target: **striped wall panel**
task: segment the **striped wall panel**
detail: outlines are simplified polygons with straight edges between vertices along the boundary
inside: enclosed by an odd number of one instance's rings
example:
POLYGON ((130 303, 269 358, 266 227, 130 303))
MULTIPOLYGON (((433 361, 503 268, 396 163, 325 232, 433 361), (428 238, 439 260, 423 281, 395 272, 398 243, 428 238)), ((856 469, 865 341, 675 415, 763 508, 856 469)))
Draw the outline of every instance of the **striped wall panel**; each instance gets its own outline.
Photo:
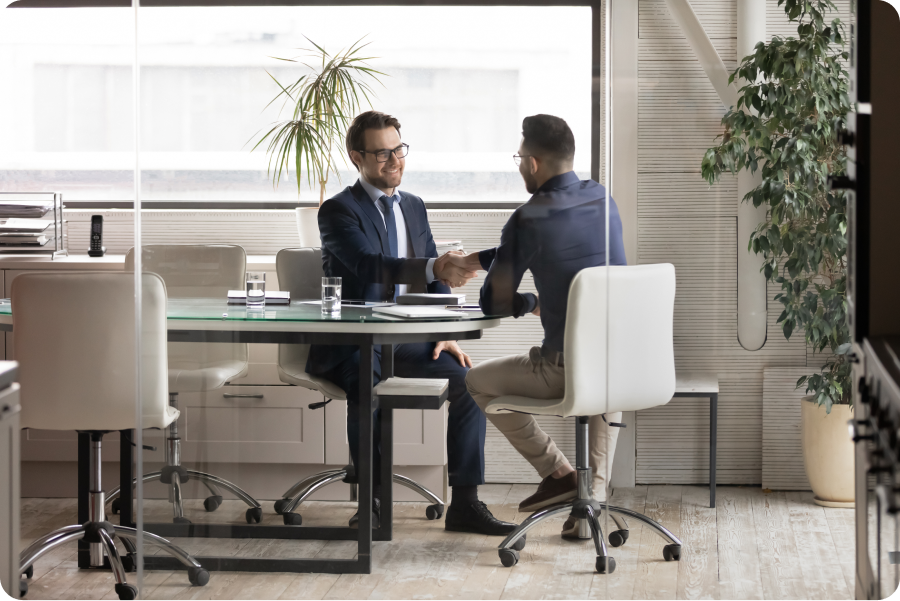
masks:
POLYGON ((805 471, 802 454, 800 424, 800 400, 805 394, 802 389, 796 391, 795 386, 798 378, 809 373, 805 368, 768 368, 764 370, 763 393, 763 413, 765 417, 762 436, 763 459, 762 472, 762 487, 774 490, 811 490, 805 471))

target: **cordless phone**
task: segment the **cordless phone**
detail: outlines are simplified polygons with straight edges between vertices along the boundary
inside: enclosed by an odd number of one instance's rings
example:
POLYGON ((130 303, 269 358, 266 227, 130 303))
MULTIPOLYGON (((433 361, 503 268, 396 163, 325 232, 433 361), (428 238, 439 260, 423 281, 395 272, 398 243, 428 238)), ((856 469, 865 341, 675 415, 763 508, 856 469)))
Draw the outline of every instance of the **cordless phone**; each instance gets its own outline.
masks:
POLYGON ((100 215, 94 215, 91 219, 90 242, 88 253, 89 256, 94 257, 100 257, 104 255, 106 251, 105 247, 102 246, 102 239, 103 217, 100 215))

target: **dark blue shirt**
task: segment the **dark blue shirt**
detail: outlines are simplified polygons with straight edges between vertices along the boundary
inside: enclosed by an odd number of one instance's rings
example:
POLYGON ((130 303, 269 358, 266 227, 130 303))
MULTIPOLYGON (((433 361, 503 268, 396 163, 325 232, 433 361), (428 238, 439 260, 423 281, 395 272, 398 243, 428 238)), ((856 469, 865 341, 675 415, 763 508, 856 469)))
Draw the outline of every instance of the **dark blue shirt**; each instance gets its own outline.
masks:
MULTIPOLYGON (((479 252, 480 265, 488 271, 480 296, 481 309, 487 314, 519 317, 534 310, 538 302, 534 294, 517 292, 525 270, 531 270, 540 299, 540 317, 544 331, 544 346, 553 351, 563 351, 567 305, 570 284, 580 270, 591 267, 606 265, 606 192, 603 186, 592 180, 580 180, 573 171, 551 178, 541 186, 528 202, 515 211, 502 230, 500 246, 479 252)), ((609 232, 609 265, 626 265, 622 236, 622 224, 615 202, 610 197, 609 232)))

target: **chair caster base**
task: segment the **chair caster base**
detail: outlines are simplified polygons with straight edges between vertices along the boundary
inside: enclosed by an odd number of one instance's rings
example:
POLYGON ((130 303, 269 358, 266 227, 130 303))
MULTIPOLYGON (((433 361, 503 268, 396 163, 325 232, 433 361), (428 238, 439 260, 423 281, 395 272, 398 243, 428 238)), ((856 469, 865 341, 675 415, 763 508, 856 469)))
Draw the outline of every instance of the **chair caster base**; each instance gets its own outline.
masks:
POLYGON ((526 545, 526 535, 524 535, 516 541, 511 547, 513 549, 517 551, 521 551, 526 545))
POLYGON ((28 583, 20 580, 19 585, 19 594, 20 598, 24 598, 26 595, 28 591, 28 583))
POLYGON ((208 571, 203 568, 195 568, 197 567, 188 569, 188 575, 190 583, 194 586, 205 586, 209 581, 210 576, 208 571))
POLYGON ((223 501, 223 497, 219 495, 212 495, 214 496, 207 497, 204 501, 204 507, 207 512, 213 512, 221 505, 223 501))
POLYGON ((616 567, 616 563, 614 558, 609 556, 603 557, 599 555, 596 559, 595 567, 597 572, 601 574, 610 574, 614 572, 616 567))
POLYGON ((511 567, 517 564, 519 560, 519 554, 517 550, 510 548, 506 548, 504 549, 499 549, 498 554, 502 564, 505 567, 511 567))
POLYGON ((258 524, 261 522, 262 514, 262 509, 258 507, 252 507, 247 510, 245 516, 246 522, 249 524, 258 524))
POLYGON ((427 520, 434 520, 439 519, 443 516, 444 510, 444 506, 437 504, 432 504, 427 507, 425 512, 427 520))
POLYGON ((681 545, 671 544, 663 546, 663 556, 666 561, 679 561, 681 554, 681 545))
POLYGON ((138 593, 138 589, 134 585, 128 584, 118 584, 118 582, 115 586, 115 590, 120 600, 132 600, 137 599, 138 593))
POLYGON ((183 517, 177 517, 173 518, 173 523, 180 524, 190 524, 192 523, 190 519, 183 517))
POLYGON ((274 506, 274 510, 278 515, 283 515, 285 509, 293 499, 283 498, 275 501, 274 506))
POLYGON ((136 554, 132 553, 128 553, 120 557, 123 567, 126 572, 132 573, 137 571, 137 559, 136 554))
POLYGON ((613 547, 619 547, 625 544, 628 539, 629 535, 629 530, 618 530, 610 533, 608 537, 609 544, 613 547))
POLYGON ((302 525, 302 516, 297 513, 283 513, 283 523, 286 525, 295 525, 297 526, 302 525))
POLYGON ((31 565, 22 573, 24 575, 26 579, 30 579, 33 578, 34 571, 34 567, 35 566, 31 565))

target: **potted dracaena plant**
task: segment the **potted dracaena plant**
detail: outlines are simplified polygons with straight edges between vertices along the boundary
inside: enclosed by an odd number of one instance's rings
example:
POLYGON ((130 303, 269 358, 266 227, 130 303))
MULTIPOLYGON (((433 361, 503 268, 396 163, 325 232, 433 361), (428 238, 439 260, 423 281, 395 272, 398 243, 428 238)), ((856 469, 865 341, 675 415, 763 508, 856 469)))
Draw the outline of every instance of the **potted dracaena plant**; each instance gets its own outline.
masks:
MULTIPOLYGON (((303 58, 271 58, 307 67, 308 72, 289 85, 283 85, 271 73, 267 73, 280 89, 267 107, 282 99, 282 110, 291 106, 291 119, 274 123, 256 143, 251 151, 268 141, 267 152, 269 159, 268 175, 272 177, 273 185, 277 187, 283 174, 287 177, 292 167, 296 178, 299 197, 304 171, 311 190, 316 183, 319 190, 319 206, 324 202, 329 175, 333 174, 340 180, 335 154, 341 157, 346 165, 343 149, 343 138, 351 120, 358 112, 363 101, 371 107, 372 83, 381 83, 377 76, 386 75, 369 67, 368 62, 373 58, 360 55, 366 46, 361 39, 333 56, 310 39, 306 38, 315 49, 300 49, 308 54, 303 58)), ((317 218, 318 208, 296 208, 297 222, 302 246, 316 246, 320 245, 317 218)))
POLYGON ((737 106, 728 111, 722 121, 725 131, 703 157, 702 175, 711 185, 725 172, 761 169, 763 182, 741 200, 767 208, 767 219, 758 225, 749 242, 749 247, 763 258, 762 269, 767 280, 781 287, 776 298, 784 307, 778 319, 786 339, 801 328, 807 342, 821 358, 821 369, 798 379, 797 388, 805 385, 808 395, 801 403, 801 427, 805 467, 818 504, 845 506, 853 502, 853 447, 845 427, 851 411, 850 335, 846 312, 847 215, 845 194, 829 186, 829 177, 844 174, 847 158, 837 135, 850 108, 842 25, 839 19, 826 20, 827 13, 836 9, 831 0, 779 0, 790 20, 797 23, 797 35, 757 44, 752 55, 744 57, 730 81, 740 78, 751 83, 741 88, 737 106))

